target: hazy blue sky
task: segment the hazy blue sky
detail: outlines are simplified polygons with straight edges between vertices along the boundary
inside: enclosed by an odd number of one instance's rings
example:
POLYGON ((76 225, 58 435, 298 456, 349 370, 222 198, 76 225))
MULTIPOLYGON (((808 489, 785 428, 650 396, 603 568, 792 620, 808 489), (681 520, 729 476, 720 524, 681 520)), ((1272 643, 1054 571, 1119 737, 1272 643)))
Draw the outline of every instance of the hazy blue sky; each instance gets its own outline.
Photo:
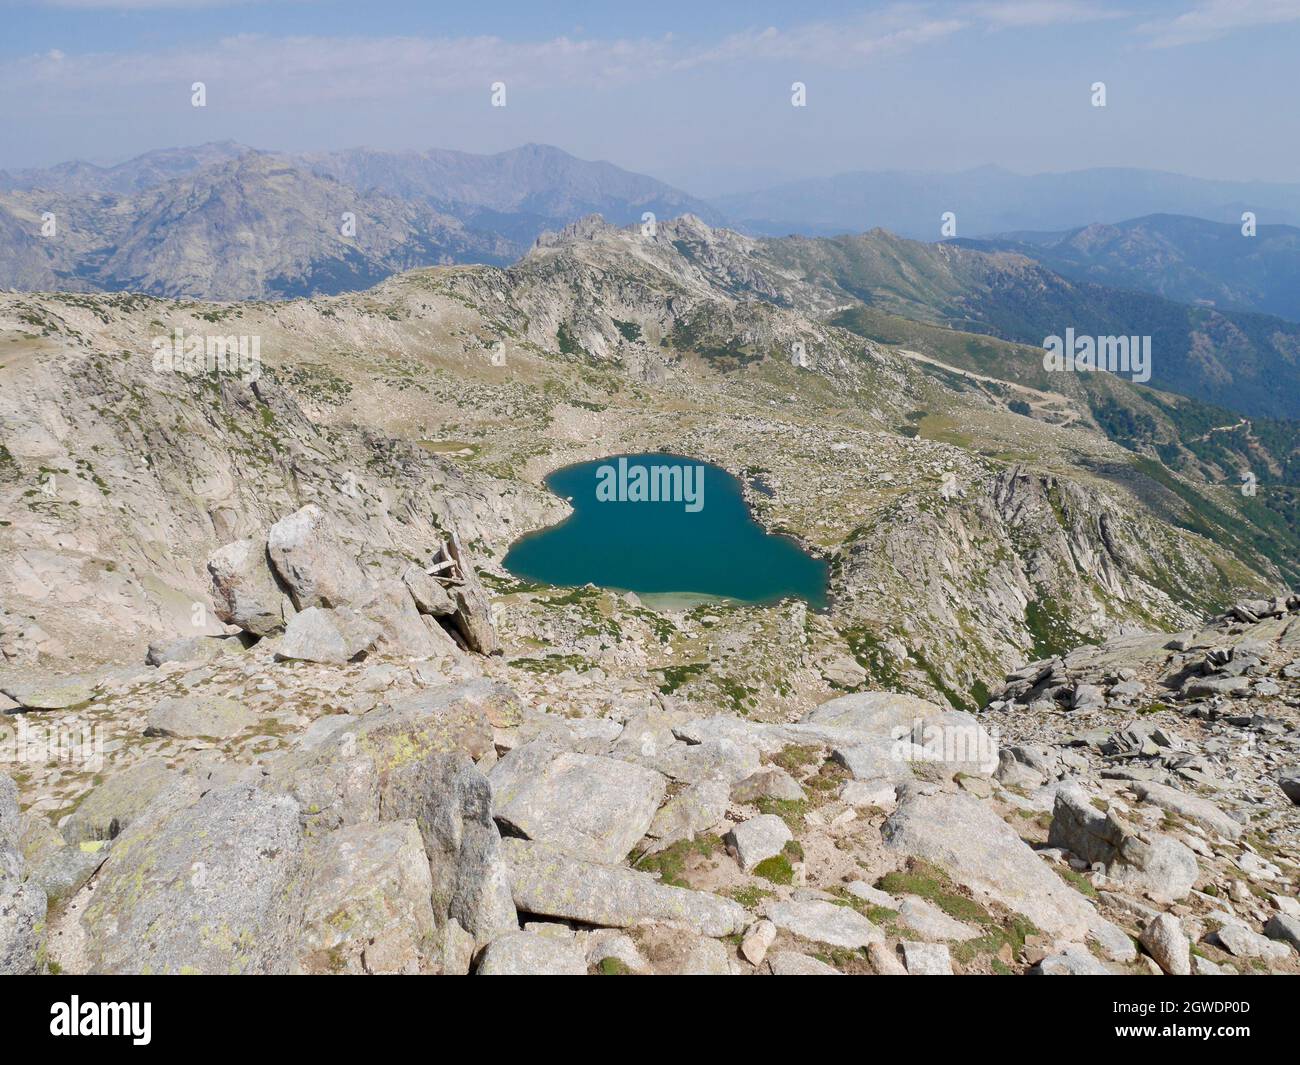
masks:
POLYGON ((659 0, 634 4, 485 0, 433 3, 338 0, 0 0, 0 168, 45 165, 75 157, 114 162, 152 148, 231 138, 260 148, 300 150, 356 146, 494 151, 537 140, 654 175, 704 195, 856 169, 955 170, 993 162, 1026 173, 1113 164, 1157 168, 1211 177, 1300 181, 1300 0, 1176 0, 1157 3, 1009 0, 876 4, 659 0), (504 80, 508 106, 491 108, 489 85, 504 80), (190 107, 190 85, 206 82, 208 107, 190 107), (808 107, 791 107, 790 85, 806 82, 808 107), (1091 107, 1090 85, 1106 82, 1108 107, 1091 107))

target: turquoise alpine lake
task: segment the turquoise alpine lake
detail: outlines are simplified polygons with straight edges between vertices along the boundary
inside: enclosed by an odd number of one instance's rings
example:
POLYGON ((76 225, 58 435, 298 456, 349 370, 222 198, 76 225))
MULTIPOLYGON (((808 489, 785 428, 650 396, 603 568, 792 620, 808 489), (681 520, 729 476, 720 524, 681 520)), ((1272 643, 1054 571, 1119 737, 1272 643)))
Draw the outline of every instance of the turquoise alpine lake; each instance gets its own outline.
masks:
POLYGON ((593 585, 642 594, 714 596, 752 603, 770 603, 796 596, 819 608, 825 605, 829 565, 807 554, 791 539, 766 532, 751 516, 738 481, 722 468, 685 457, 661 453, 617 456, 559 469, 544 480, 549 489, 571 503, 574 511, 564 522, 525 536, 511 547, 504 560, 505 569, 521 579, 561 586, 593 585))

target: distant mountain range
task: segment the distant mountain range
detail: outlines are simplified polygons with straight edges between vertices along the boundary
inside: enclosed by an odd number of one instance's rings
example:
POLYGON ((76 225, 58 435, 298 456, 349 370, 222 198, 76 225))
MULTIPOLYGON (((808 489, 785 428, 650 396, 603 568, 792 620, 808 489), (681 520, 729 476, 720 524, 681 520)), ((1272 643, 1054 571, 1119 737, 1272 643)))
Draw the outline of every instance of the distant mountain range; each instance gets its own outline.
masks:
MULTIPOLYGON (((73 162, 42 171, 0 172, 0 286, 27 290, 124 291, 204 299, 279 299, 366 289, 394 273, 426 265, 515 262, 540 235, 594 214, 616 224, 638 223, 647 211, 664 221, 689 214, 714 227, 744 207, 781 207, 813 230, 857 204, 866 217, 883 216, 905 231, 926 214, 928 235, 936 237, 939 207, 958 211, 958 232, 1001 225, 1000 236, 925 244, 876 228, 859 236, 765 238, 769 256, 808 284, 807 298, 833 314, 850 304, 913 320, 1032 345, 1072 327, 1079 334, 1153 337, 1153 385, 1256 416, 1300 417, 1300 229, 1268 221, 1284 208, 1300 213, 1300 188, 1201 181, 1140 171, 1093 171, 1023 178, 991 167, 961 175, 852 175, 794 186, 717 208, 651 178, 535 144, 490 156, 451 151, 383 152, 360 149, 302 155, 272 154, 226 142, 154 152, 112 167, 73 162), (1213 221, 1164 213, 1108 223, 1105 213, 1152 202, 1230 216, 1248 202, 1261 218, 1255 237, 1243 237, 1239 220, 1213 221), (1089 225, 1044 232, 1034 222, 1081 214, 1089 225), (41 235, 47 211, 58 221, 54 235, 41 235)), ((758 286, 751 296, 772 298, 758 286)))
POLYGON ((44 170, 0 172, 0 286, 27 290, 136 291, 165 296, 224 299, 285 298, 363 289, 396 272, 418 266, 472 262, 502 265, 516 260, 542 231, 557 229, 593 212, 620 223, 639 221, 647 211, 664 220, 688 212, 717 222, 717 213, 709 205, 663 183, 601 162, 585 162, 549 146, 531 145, 487 157, 448 151, 389 153, 360 149, 303 156, 263 153, 229 142, 154 152, 110 168, 75 162, 44 170), (42 235, 42 217, 54 213, 56 232, 42 235))
POLYGON ((829 314, 843 307, 837 323, 858 331, 853 305, 860 304, 871 311, 1034 346, 1072 327, 1078 335, 1152 337, 1152 385, 1251 415, 1300 419, 1300 324, 1267 315, 1184 304, 1144 292, 1073 280, 1022 254, 908 240, 879 229, 865 234, 832 238, 769 238, 763 242, 769 258, 821 293, 829 314))
POLYGON ((153 188, 170 180, 188 175, 203 167, 232 161, 253 150, 230 140, 191 147, 155 150, 113 166, 102 166, 82 161, 73 161, 42 169, 0 170, 0 192, 43 190, 72 194, 128 194, 153 188))
POLYGON ((1239 223, 1223 224, 1185 216, 1158 214, 1114 224, 1094 224, 1060 233, 1015 233, 979 240, 956 240, 961 246, 988 251, 1013 251, 1035 259, 1060 274, 1072 279, 1149 292, 1183 302, 1211 305, 1224 309, 1259 311, 1300 322, 1300 228, 1287 225, 1259 225, 1254 236, 1245 236, 1239 223))
POLYGON ((1220 181, 1140 169, 1102 168, 1026 176, 989 166, 950 174, 886 171, 858 172, 794 182, 762 190, 716 198, 715 205, 734 225, 759 235, 834 235, 884 228, 915 239, 939 240, 942 214, 953 211, 957 217, 956 237, 974 237, 1009 232, 1066 230, 1095 223, 1113 223, 1158 213, 1190 215, 1222 223, 1238 223, 1244 210, 1255 212, 1260 224, 1300 225, 1300 184, 1220 181))

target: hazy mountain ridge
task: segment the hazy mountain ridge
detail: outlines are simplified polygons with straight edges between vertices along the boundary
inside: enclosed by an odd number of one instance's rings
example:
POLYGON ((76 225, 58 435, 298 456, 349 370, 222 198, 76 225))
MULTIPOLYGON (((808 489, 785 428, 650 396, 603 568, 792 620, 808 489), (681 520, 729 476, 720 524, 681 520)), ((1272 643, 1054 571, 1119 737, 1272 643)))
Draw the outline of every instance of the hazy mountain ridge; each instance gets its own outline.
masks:
POLYGON ((0 174, 0 231, 14 231, 0 246, 0 287, 81 291, 141 290, 153 294, 223 299, 280 298, 362 289, 403 268, 457 262, 507 263, 517 258, 539 234, 596 211, 622 222, 639 221, 647 211, 663 218, 691 210, 716 218, 709 206, 656 180, 608 164, 578 160, 557 149, 533 144, 487 157, 448 151, 388 153, 360 149, 303 156, 258 152, 230 142, 154 152, 107 169, 76 162, 46 170, 0 174), (42 236, 42 215, 53 211, 59 226, 53 236, 42 236), (356 216, 355 237, 342 234, 345 212, 356 216))
POLYGON ((1032 258, 1068 278, 1148 292, 1184 303, 1209 303, 1222 309, 1259 312, 1300 321, 1300 228, 1287 225, 1259 225, 1254 236, 1244 236, 1241 223, 1225 224, 1180 215, 1158 214, 1110 225, 1098 223, 1059 233, 1011 233, 980 239, 958 239, 952 243, 978 250, 1015 252, 1032 258))
POLYGON ((950 174, 896 171, 861 171, 782 184, 771 188, 717 197, 714 204, 734 223, 756 234, 779 236, 794 233, 829 236, 881 227, 914 239, 939 240, 945 211, 956 214, 957 237, 972 237, 1017 231, 1057 231, 1096 223, 1111 224, 1157 213, 1190 215, 1218 222, 1239 224, 1242 211, 1255 211, 1261 224, 1300 225, 1300 184, 1208 180, 1158 171, 1120 168, 1101 168, 1023 176, 992 165, 950 174))
POLYGON ((47 205, 60 222, 56 235, 29 243, 24 273, 14 263, 0 283, 31 285, 40 268, 60 281, 54 287, 78 290, 137 291, 160 295, 237 299, 276 298, 368 287, 394 272, 415 266, 468 260, 502 262, 510 258, 515 248, 499 237, 467 230, 455 219, 423 205, 375 195, 365 198, 332 180, 307 173, 274 156, 251 152, 228 162, 216 163, 129 197, 61 195, 53 200, 33 192, 0 193, 0 216, 36 215, 37 208, 47 205), (355 215, 355 233, 345 236, 343 230, 347 214, 355 215))
POLYGON ((663 220, 689 212, 715 223, 721 220, 717 212, 705 202, 647 176, 631 172, 602 161, 583 161, 549 145, 529 144, 491 156, 437 149, 421 152, 381 152, 359 149, 298 156, 302 164, 364 192, 374 190, 408 199, 424 199, 470 224, 476 219, 511 219, 518 240, 529 243, 545 228, 553 229, 594 213, 620 225, 639 221, 647 210, 663 220))
POLYGON ((32 191, 41 190, 71 194, 128 194, 153 188, 170 180, 188 175, 205 166, 229 162, 255 150, 233 141, 220 141, 189 147, 154 150, 112 166, 103 166, 83 161, 72 161, 51 167, 8 171, 0 170, 0 191, 32 191))
POLYGON ((806 285, 821 291, 827 307, 860 301, 886 313, 1036 346, 1072 327, 1079 336, 1152 336, 1152 385, 1249 414, 1285 418, 1300 418, 1300 325, 1265 315, 1186 305, 1145 293, 1067 279, 1029 257, 1009 251, 978 251, 952 244, 926 244, 877 230, 862 235, 831 238, 769 238, 762 242, 766 257, 806 285))

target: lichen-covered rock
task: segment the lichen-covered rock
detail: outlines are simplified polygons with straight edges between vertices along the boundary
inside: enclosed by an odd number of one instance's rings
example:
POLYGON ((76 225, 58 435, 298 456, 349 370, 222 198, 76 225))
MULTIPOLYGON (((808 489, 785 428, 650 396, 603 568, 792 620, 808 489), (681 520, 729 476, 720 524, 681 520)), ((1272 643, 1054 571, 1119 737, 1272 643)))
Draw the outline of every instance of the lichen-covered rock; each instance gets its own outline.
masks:
POLYGON ((476 946, 474 937, 462 928, 456 918, 448 918, 437 934, 438 950, 442 975, 468 975, 470 970, 476 946))
POLYGON ((287 971, 290 962, 302 844, 298 805, 290 798, 237 784, 213 790, 191 805, 176 810, 166 791, 117 838, 97 877, 94 895, 81 916, 90 971, 106 973, 266 973, 287 971))
POLYGON ((46 896, 37 882, 27 878, 27 868, 20 849, 21 819, 18 806, 16 786, 8 776, 0 773, 0 975, 24 975, 37 973, 42 968, 45 939, 46 896))
POLYGON ((21 859, 12 845, 0 842, 0 975, 22 975, 35 974, 41 969, 46 935, 45 924, 47 905, 46 896, 36 881, 24 879, 21 859))
POLYGON ((720 937, 741 932, 748 923, 746 911, 738 903, 709 893, 664 885, 649 875, 623 867, 586 862, 567 856, 544 844, 508 838, 503 841, 516 908, 523 912, 581 921, 602 926, 628 928, 642 920, 677 921, 708 937, 720 937))
POLYGON ((646 834, 659 842, 654 849, 671 844, 679 840, 691 838, 720 824, 724 819, 728 806, 730 785, 725 778, 715 777, 688 786, 662 806, 656 814, 646 834))
POLYGON ((6 843, 15 848, 19 847, 22 830, 22 826, 17 787, 11 778, 0 772, 0 843, 6 843))
POLYGON ((430 859, 434 888, 434 898, 439 914, 454 917, 480 943, 487 943, 518 924, 499 832, 492 816, 492 794, 490 782, 465 755, 443 755, 429 758, 409 774, 394 774, 383 785, 380 810, 387 816, 413 816, 418 823, 430 859))
POLYGON ((82 844, 65 846, 47 855, 32 867, 29 876, 40 885, 51 905, 70 898, 85 885, 107 858, 110 846, 104 841, 93 841, 82 844))
POLYGON ((930 861, 979 897, 990 899, 1029 918, 1038 928, 1055 936, 1082 940, 1096 915, 1087 900, 1050 869, 988 805, 966 794, 930 793, 914 787, 901 792, 899 806, 882 826, 882 835, 889 850, 930 861))
POLYGON ((412 820, 346 826, 311 845, 304 861, 303 889, 304 909, 297 950, 297 969, 310 973, 419 973, 429 966, 435 935, 430 869, 418 828, 412 820))
POLYGON ((146 735, 222 739, 234 736, 257 723, 257 716, 239 702, 211 694, 163 698, 151 709, 147 720, 146 735))
POLYGON ((153 800, 158 794, 178 779, 178 773, 159 758, 150 758, 112 774, 87 794, 62 827, 63 838, 71 844, 87 841, 112 839, 130 824, 153 800))
POLYGON ((586 961, 582 952, 573 940, 529 931, 516 931, 494 940, 484 951, 476 975, 586 975, 586 961))
POLYGON ((567 751, 541 740, 513 749, 491 770, 495 817, 529 839, 545 842, 575 857, 608 864, 618 862, 640 841, 652 822, 666 788, 666 781, 658 772, 618 760, 567 751))
POLYGON ((817 899, 768 902, 763 912, 777 927, 803 939, 846 949, 854 950, 885 941, 885 934, 866 917, 849 907, 817 899))
POLYGON ((473 763, 494 750, 489 708, 509 703, 508 689, 473 683, 421 692, 364 716, 358 723, 335 731, 317 746, 289 753, 269 768, 270 786, 293 794, 301 805, 306 830, 313 835, 349 824, 410 819, 416 821, 430 861, 435 912, 440 920, 452 916, 482 944, 517 924, 500 847, 500 835, 492 816, 491 785, 473 763))

